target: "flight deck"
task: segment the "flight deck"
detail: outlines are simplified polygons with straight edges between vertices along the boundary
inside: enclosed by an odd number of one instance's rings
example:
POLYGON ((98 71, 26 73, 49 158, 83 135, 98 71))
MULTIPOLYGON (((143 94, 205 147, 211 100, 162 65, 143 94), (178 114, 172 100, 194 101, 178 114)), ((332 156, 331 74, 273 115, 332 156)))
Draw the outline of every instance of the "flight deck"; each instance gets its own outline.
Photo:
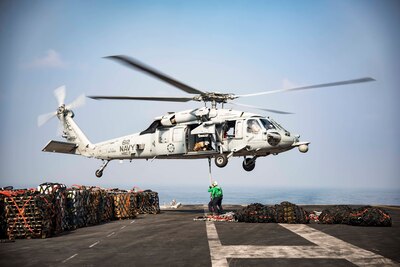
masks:
MULTIPOLYGON (((159 214, 143 214, 134 219, 120 220, 66 232, 61 235, 44 239, 18 239, 14 242, 5 242, 0 244, 0 266, 152 266, 315 266, 400 266, 400 207, 383 207, 390 213, 393 223, 391 227, 365 227, 345 225, 305 224, 251 223, 199 221, 193 219, 204 215, 205 206, 199 205, 186 205, 178 209, 164 210, 159 214)), ((321 210, 328 206, 301 206, 308 211, 321 210)), ((225 209, 235 211, 243 206, 225 205, 225 209)))

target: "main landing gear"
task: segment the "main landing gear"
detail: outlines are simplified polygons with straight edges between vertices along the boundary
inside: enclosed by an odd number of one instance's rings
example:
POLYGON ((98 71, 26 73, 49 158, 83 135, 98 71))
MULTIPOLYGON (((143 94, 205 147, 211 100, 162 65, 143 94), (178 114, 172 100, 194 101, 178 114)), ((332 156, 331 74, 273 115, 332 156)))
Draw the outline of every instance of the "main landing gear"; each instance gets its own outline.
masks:
POLYGON ((228 158, 227 155, 223 154, 218 154, 215 158, 215 163, 218 167, 222 168, 226 166, 228 162, 228 158))
POLYGON ((98 170, 97 169, 95 173, 96 177, 100 178, 103 175, 103 171, 106 167, 110 161, 111 160, 104 161, 103 159, 103 163, 101 167, 98 170))
MULTIPOLYGON (((243 169, 249 172, 253 170, 254 170, 256 162, 257 156, 255 156, 251 158, 247 158, 245 157, 242 165, 243 169)), ((222 168, 226 166, 228 162, 228 156, 225 154, 217 154, 219 155, 215 156, 215 163, 218 167, 222 168)), ((210 158, 209 159, 210 161, 210 158)))
POLYGON ((255 168, 256 158, 257 157, 250 158, 246 158, 245 156, 245 158, 242 165, 243 169, 249 172, 253 170, 255 168))

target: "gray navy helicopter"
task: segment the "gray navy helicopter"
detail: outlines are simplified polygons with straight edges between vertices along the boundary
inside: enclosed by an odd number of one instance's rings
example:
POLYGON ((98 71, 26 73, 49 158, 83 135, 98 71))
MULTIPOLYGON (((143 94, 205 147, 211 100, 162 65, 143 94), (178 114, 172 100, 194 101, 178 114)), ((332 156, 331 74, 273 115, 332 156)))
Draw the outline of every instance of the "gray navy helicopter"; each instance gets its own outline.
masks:
POLYGON ((231 157, 243 157, 243 170, 252 171, 255 167, 258 158, 270 155, 277 155, 295 148, 304 153, 308 152, 309 141, 300 141, 300 136, 291 133, 271 118, 243 111, 224 108, 225 103, 281 114, 292 114, 288 112, 257 107, 231 102, 237 98, 272 94, 291 91, 337 86, 374 81, 374 79, 369 77, 279 90, 269 91, 251 94, 237 95, 228 93, 206 92, 187 85, 173 78, 130 57, 119 55, 107 57, 111 59, 169 84, 189 94, 181 97, 164 96, 160 97, 142 96, 86 96, 92 99, 101 100, 131 100, 154 101, 183 102, 193 101, 204 102, 205 106, 189 110, 168 113, 162 116, 155 118, 148 128, 141 132, 93 144, 73 120, 74 116, 72 109, 84 104, 85 96, 81 96, 69 105, 64 105, 65 93, 65 86, 55 89, 55 95, 58 101, 58 107, 57 111, 39 116, 38 121, 39 127, 56 115, 60 121, 63 129, 62 136, 67 142, 51 140, 41 151, 80 155, 90 158, 102 159, 103 164, 95 173, 96 177, 101 177, 108 163, 112 160, 159 159, 209 159, 209 164, 214 157, 216 166, 221 168, 225 167, 231 157), (222 108, 216 108, 220 104, 222 108))

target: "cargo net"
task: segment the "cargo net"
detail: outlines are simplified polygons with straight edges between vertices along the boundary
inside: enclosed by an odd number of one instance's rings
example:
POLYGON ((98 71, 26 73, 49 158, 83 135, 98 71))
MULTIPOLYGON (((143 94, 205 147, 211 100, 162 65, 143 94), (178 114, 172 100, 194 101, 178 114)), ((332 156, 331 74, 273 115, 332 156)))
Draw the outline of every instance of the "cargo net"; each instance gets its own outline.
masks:
POLYGON ((296 205, 286 201, 280 203, 273 206, 269 206, 258 203, 251 204, 235 213, 236 220, 239 222, 258 223, 290 223, 294 224, 299 223, 309 223, 309 217, 307 211, 300 207, 296 205))
POLYGON ((46 196, 40 195, 36 190, 20 190, 16 191, 0 191, 3 201, 4 208, 2 216, 2 231, 1 236, 6 236, 11 240, 17 238, 43 238, 50 236, 53 228, 52 213, 52 205, 46 196))
POLYGON ((318 217, 319 222, 325 224, 345 224, 357 226, 392 226, 392 220, 388 212, 382 209, 377 207, 365 206, 359 208, 353 209, 348 206, 344 205, 338 205, 323 210, 318 217))
POLYGON ((106 190, 96 187, 88 187, 75 185, 71 188, 67 189, 66 193, 67 195, 67 229, 70 230, 82 227, 93 225, 112 220, 114 217, 114 213, 112 199, 108 194, 106 190))
POLYGON ((6 206, 4 200, 5 202, 5 195, 1 194, 0 195, 0 240, 4 239, 7 237, 6 233, 7 229, 7 225, 5 213, 5 208, 6 206))
POLYGON ((35 189, 27 190, 0 190, 0 238, 7 238, 11 240, 17 238, 42 238, 57 235, 64 231, 94 225, 116 219, 129 219, 134 218, 139 214, 147 213, 150 214, 156 214, 160 212, 159 204, 158 193, 150 190, 139 192, 128 191, 116 189, 110 190, 102 189, 98 187, 90 187, 75 185, 68 189, 64 184, 54 183, 43 183, 35 189))
POLYGON ((158 193, 150 190, 138 192, 129 192, 125 191, 121 192, 112 192, 114 207, 114 213, 116 219, 122 219, 135 218, 137 214, 156 214, 160 213, 158 193))
POLYGON ((40 195, 50 204, 51 229, 51 235, 56 235, 62 232, 67 228, 66 205, 66 193, 65 195, 66 187, 64 184, 54 183, 43 183, 38 186, 37 190, 40 195))
POLYGON ((134 201, 134 197, 133 199, 132 193, 124 192, 116 192, 112 194, 113 198, 114 208, 114 214, 116 219, 128 219, 135 218, 136 216, 136 212, 134 208, 133 208, 135 204, 134 201))
POLYGON ((156 214, 160 213, 159 200, 158 193, 150 190, 146 190, 142 192, 137 192, 133 193, 133 194, 135 201, 135 209, 138 214, 156 214))

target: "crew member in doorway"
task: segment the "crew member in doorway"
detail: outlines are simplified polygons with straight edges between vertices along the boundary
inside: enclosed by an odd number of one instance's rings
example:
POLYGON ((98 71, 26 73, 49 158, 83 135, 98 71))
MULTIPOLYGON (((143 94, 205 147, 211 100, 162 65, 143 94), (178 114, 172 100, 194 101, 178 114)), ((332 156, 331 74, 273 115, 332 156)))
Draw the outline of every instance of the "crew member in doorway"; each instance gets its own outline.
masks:
POLYGON ((217 185, 219 184, 215 180, 209 188, 208 192, 212 193, 211 194, 211 199, 208 205, 209 211, 209 212, 215 214, 213 215, 218 215, 223 213, 222 202, 223 196, 223 192, 221 187, 217 185))

